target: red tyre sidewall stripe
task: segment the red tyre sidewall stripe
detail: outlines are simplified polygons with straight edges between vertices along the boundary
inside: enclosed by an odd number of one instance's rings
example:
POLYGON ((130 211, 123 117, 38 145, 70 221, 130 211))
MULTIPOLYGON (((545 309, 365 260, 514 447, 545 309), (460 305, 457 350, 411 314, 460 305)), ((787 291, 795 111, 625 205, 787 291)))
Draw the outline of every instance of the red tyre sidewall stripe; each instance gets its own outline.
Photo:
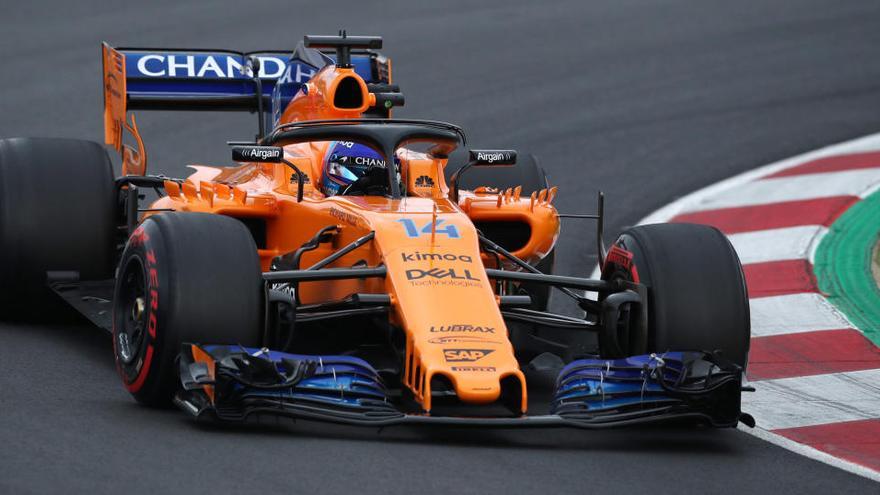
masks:
POLYGON ((123 384, 130 393, 136 393, 140 391, 150 374, 155 345, 157 344, 159 285, 155 250, 151 245, 151 237, 146 230, 146 225, 142 224, 132 235, 129 241, 129 245, 126 250, 136 246, 142 249, 141 257, 144 264, 145 274, 150 301, 148 307, 149 314, 147 327, 149 342, 140 368, 134 380, 130 380, 128 375, 123 368, 118 357, 117 350, 116 332, 114 327, 113 340, 114 353, 117 357, 116 362, 117 370, 122 378, 123 384))
POLYGON ((129 392, 134 393, 138 392, 142 387, 148 375, 153 355, 153 351, 154 349, 152 344, 150 344, 147 349, 142 367, 138 376, 133 383, 124 383, 129 392))

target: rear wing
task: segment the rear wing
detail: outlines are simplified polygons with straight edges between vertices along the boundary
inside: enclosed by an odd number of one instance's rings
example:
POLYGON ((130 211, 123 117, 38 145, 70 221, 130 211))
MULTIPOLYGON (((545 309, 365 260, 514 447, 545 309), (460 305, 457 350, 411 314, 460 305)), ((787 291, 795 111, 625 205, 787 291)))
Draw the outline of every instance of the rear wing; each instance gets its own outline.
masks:
MULTIPOLYGON (((139 148, 143 151, 133 115, 129 123, 127 110, 206 110, 259 112, 260 135, 271 119, 278 117, 296 92, 323 66, 334 63, 334 59, 328 54, 299 45, 295 51, 268 50, 249 52, 214 49, 187 49, 112 47, 106 42, 102 44, 103 64, 105 142, 124 154, 128 151, 136 161, 143 161, 136 150, 122 145, 123 130, 129 131, 138 142, 139 148)), ((351 52, 351 66, 368 83, 390 83, 390 61, 372 50, 351 52)))

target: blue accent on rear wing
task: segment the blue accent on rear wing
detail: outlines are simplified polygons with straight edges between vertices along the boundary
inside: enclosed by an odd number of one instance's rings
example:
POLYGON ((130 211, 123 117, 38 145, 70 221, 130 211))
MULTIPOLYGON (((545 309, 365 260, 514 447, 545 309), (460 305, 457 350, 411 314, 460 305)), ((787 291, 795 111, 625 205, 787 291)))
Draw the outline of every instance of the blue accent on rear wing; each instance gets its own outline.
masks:
MULTIPOLYGON (((320 69, 294 57, 290 51, 268 51, 240 52, 224 50, 130 48, 117 48, 125 57, 127 108, 131 110, 143 109, 156 110, 238 110, 257 111, 255 83, 246 71, 248 57, 253 57, 260 61, 259 75, 264 99, 264 107, 268 110, 276 83, 281 82, 285 90, 274 103, 286 105, 297 91, 320 69)), ((352 55, 355 71, 367 82, 373 82, 373 54, 361 53, 352 55)), ((283 108, 272 108, 273 114, 282 112, 283 108)))

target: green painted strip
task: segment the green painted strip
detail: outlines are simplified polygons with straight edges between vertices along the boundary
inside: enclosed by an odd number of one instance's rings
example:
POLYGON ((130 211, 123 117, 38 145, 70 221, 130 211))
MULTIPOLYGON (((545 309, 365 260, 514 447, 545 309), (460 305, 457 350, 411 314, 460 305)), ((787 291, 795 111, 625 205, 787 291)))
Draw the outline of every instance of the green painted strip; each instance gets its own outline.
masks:
POLYGON ((835 221, 817 248, 814 267, 820 291, 841 311, 869 338, 880 347, 880 291, 875 283, 871 273, 872 251, 880 231, 880 190, 861 201, 856 203, 835 221))

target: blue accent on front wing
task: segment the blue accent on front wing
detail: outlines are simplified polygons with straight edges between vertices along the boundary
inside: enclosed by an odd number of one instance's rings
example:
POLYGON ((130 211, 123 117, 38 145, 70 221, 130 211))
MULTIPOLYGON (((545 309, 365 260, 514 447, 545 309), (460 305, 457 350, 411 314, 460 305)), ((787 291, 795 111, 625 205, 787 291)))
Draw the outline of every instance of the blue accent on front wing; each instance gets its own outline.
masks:
POLYGON ((365 401, 386 401, 385 387, 376 371, 369 363, 358 357, 334 355, 304 355, 230 345, 206 345, 201 348, 212 355, 247 353, 251 359, 256 358, 270 361, 281 374, 290 372, 285 362, 309 362, 314 364, 314 373, 306 376, 290 387, 269 389, 245 386, 239 383, 235 384, 235 388, 243 397, 256 398, 315 401, 339 406, 358 407, 365 401))
POLYGON ((614 360, 584 359, 575 361, 564 367, 560 372, 557 379, 557 389, 552 411, 556 412, 563 407, 570 407, 576 404, 588 412, 600 412, 636 406, 656 406, 680 401, 670 396, 664 386, 673 386, 679 383, 682 377, 686 352, 669 352, 661 355, 643 355, 614 360))

